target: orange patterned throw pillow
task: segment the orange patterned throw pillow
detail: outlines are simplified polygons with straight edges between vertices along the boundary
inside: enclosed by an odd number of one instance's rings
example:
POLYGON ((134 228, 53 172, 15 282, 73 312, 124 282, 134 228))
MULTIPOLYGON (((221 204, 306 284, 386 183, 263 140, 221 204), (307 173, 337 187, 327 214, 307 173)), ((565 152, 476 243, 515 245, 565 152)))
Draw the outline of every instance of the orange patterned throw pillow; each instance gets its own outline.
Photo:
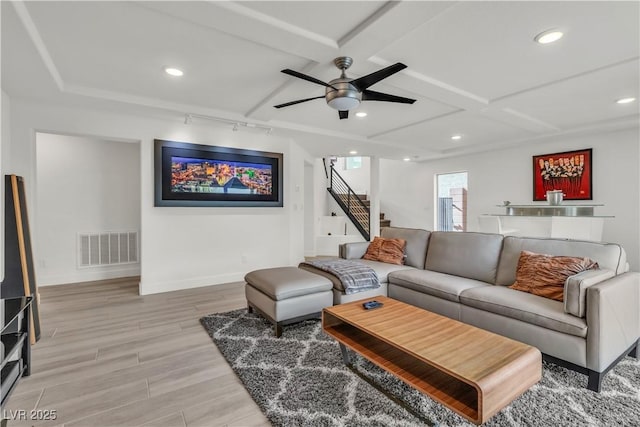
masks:
POLYGON ((370 243, 363 259, 383 262, 385 263, 396 264, 400 265, 404 263, 404 251, 406 244, 406 240, 393 238, 382 238, 376 236, 373 242, 370 243))
POLYGON ((527 251, 522 251, 518 263, 516 273, 516 282, 509 287, 513 289, 556 300, 563 301, 563 294, 565 281, 568 277, 589 269, 598 269, 598 263, 586 257, 555 256, 543 254, 539 254, 527 251))

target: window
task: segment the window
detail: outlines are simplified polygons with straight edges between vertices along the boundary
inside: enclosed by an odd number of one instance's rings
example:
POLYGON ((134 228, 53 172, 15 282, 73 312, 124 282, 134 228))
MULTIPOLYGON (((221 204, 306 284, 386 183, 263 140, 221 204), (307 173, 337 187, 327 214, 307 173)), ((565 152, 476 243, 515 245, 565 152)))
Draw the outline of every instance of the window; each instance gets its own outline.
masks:
POLYGON ((362 167, 362 157, 357 156, 359 157, 347 157, 345 160, 345 170, 358 169, 362 167))
POLYGON ((467 172, 456 172, 436 175, 436 198, 435 196, 436 220, 435 229, 439 231, 467 231, 467 186, 468 176, 467 172))

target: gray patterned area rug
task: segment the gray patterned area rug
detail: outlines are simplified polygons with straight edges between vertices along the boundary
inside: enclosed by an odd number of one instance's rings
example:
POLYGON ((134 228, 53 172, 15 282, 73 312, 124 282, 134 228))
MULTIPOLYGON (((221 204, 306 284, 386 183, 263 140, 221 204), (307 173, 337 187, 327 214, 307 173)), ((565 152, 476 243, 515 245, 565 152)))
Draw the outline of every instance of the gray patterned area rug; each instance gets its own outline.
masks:
MULTIPOLYGON (((472 426, 469 422, 359 356, 354 358, 354 368, 359 375, 344 366, 338 344, 322 332, 320 321, 312 320, 284 327, 282 337, 274 338, 272 325, 256 314, 249 314, 246 309, 202 317, 201 322, 252 397, 274 426, 381 426, 472 426), (366 377, 385 393, 372 386, 358 375, 366 377)), ((601 394, 586 390, 586 377, 552 364, 544 363, 542 380, 487 422, 485 426, 640 426, 640 362, 631 358, 627 358, 605 377, 601 394)))

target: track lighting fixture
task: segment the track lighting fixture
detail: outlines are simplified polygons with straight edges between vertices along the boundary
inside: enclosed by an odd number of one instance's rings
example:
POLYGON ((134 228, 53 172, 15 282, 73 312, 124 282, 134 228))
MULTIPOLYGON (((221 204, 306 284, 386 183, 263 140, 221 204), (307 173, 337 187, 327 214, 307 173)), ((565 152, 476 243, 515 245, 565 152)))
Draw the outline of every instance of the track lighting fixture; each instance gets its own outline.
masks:
POLYGON ((238 131, 240 126, 247 127, 245 128, 261 129, 265 131, 267 135, 271 135, 273 132, 273 128, 260 124, 253 123, 247 122, 240 122, 223 118, 216 117, 190 113, 185 113, 184 124, 191 124, 194 118, 209 120, 224 123, 233 125, 232 131, 238 131))

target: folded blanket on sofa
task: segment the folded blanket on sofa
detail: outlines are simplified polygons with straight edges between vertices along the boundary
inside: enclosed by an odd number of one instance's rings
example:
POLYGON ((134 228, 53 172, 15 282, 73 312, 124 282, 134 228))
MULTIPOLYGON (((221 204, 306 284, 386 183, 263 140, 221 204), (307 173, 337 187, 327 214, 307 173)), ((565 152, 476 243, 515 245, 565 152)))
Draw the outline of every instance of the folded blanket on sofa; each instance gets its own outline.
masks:
POLYGON ((325 260, 306 261, 300 264, 308 265, 332 274, 338 278, 343 285, 346 294, 352 294, 380 287, 379 279, 375 271, 368 266, 356 261, 340 259, 329 259, 325 260))

